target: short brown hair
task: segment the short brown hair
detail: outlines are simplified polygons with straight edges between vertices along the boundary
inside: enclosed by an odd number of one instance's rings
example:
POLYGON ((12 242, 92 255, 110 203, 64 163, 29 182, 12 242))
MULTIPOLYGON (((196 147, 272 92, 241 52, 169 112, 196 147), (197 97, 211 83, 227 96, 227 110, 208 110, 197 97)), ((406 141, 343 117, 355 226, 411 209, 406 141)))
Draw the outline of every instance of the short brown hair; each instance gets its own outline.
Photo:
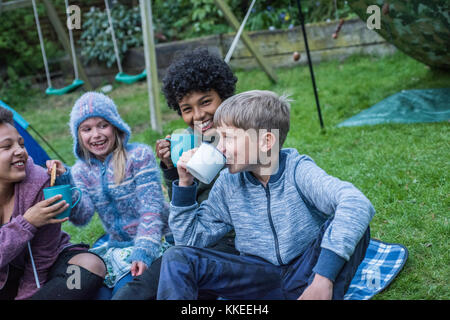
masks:
POLYGON ((11 125, 14 126, 13 113, 9 110, 5 108, 0 106, 0 124, 6 123, 11 125))
POLYGON ((281 147, 285 141, 290 127, 290 99, 285 95, 278 96, 275 92, 260 90, 252 90, 235 95, 223 101, 215 113, 214 118, 214 122, 216 127, 223 124, 232 126, 246 130, 251 129, 266 129, 270 131, 274 129, 279 129, 279 146, 281 147))

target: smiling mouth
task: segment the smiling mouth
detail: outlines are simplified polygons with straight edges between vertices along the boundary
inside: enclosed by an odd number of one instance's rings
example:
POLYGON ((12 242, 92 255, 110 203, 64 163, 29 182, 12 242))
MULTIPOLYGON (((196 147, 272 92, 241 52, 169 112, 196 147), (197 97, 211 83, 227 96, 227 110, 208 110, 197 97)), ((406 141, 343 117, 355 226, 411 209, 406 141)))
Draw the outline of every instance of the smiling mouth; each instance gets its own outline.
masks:
POLYGON ((211 119, 206 121, 198 125, 199 129, 200 128, 202 132, 203 133, 212 128, 213 126, 213 122, 211 119))
POLYGON ((104 140, 102 141, 101 141, 90 143, 90 145, 93 149, 97 150, 101 150, 102 149, 106 146, 106 142, 108 141, 104 140))
POLYGON ((24 169, 25 167, 25 163, 27 163, 23 160, 19 160, 19 161, 14 162, 10 165, 12 165, 12 167, 19 169, 24 169))

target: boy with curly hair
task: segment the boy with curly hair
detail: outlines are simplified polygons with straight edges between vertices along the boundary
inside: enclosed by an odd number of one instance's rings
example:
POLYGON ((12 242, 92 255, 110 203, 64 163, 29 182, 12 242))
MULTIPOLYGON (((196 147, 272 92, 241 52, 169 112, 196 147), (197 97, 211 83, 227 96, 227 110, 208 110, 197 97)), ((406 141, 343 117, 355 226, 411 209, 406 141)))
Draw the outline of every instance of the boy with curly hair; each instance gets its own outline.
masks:
MULTIPOLYGON (((224 100, 234 95, 237 79, 230 68, 220 56, 213 54, 203 47, 186 53, 170 65, 164 78, 162 90, 166 98, 169 107, 177 112, 182 118, 188 127, 186 130, 188 133, 201 132, 204 141, 214 136, 213 120, 216 110, 224 100)), ((157 259, 141 276, 135 278, 115 294, 113 300, 125 300, 129 299, 138 300, 146 300, 155 299, 160 273, 161 259, 157 259)), ((172 198, 172 182, 178 179, 178 172, 171 159, 169 135, 164 139, 158 140, 156 144, 156 154, 159 159, 165 183, 168 189, 169 198, 172 198)), ((235 233, 231 230, 209 248, 219 251, 238 255, 234 245, 235 233)), ((206 200, 213 185, 219 175, 208 185, 196 180, 198 186, 196 200, 199 204, 206 200)), ((202 294, 199 298, 204 299, 214 298, 206 294, 202 294)))
MULTIPOLYGON (((210 53, 207 49, 198 49, 186 54, 171 64, 163 81, 163 86, 162 90, 169 106, 181 116, 188 127, 187 132, 191 133, 196 132, 201 133, 205 139, 213 134, 213 117, 221 102, 234 95, 237 79, 230 68, 220 57, 210 53)), ((171 159, 170 146, 170 141, 162 139, 157 141, 156 148, 157 157, 161 160, 161 167, 168 190, 168 194, 171 199, 172 182, 178 179, 178 173, 171 159)), ((209 184, 198 183, 197 201, 201 202, 206 199, 216 179, 209 184)))

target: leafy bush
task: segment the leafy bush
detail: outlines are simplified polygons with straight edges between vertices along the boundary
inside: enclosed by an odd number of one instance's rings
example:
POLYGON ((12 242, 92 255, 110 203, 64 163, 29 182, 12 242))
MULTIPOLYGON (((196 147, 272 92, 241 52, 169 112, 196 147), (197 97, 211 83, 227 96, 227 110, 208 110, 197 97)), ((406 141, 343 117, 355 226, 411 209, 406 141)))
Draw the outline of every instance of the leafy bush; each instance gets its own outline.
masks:
POLYGON ((7 67, 7 80, 2 80, 0 77, 0 100, 4 101, 7 104, 16 108, 21 105, 28 100, 31 94, 35 94, 36 90, 31 88, 31 83, 30 79, 19 78, 13 67, 7 67))
MULTIPOLYGON (((216 6, 213 0, 154 0, 153 5, 153 17, 157 30, 161 31, 168 40, 184 39, 233 31, 227 22, 222 13, 216 6)), ((272 29, 287 29, 299 25, 298 12, 296 0, 266 0, 256 2, 249 17, 246 27, 249 31, 272 29)), ((330 0, 302 0, 303 15, 306 23, 323 21, 354 16, 346 1, 337 0, 336 4, 330 0)), ((226 1, 238 20, 242 21, 252 0, 243 1, 233 0, 226 1)))
MULTIPOLYGON (((15 74, 20 76, 32 74, 44 70, 43 61, 36 27, 32 8, 26 8, 1 13, 0 34, 0 65, 6 65, 14 70, 15 74)), ((46 53, 49 60, 53 59, 61 55, 62 53, 57 44, 47 41, 50 39, 44 39, 46 53)), ((38 6, 38 10, 40 17, 45 16, 45 11, 43 6, 38 6)))
MULTIPOLYGON (((97 60, 101 62, 105 62, 109 68, 116 62, 112 37, 106 10, 103 10, 93 7, 83 15, 82 24, 82 34, 79 43, 81 47, 81 55, 89 62, 93 60, 97 60)), ((129 8, 122 5, 117 5, 111 9, 111 14, 118 47, 121 60, 129 48, 142 46, 143 41, 141 23, 141 19, 139 7, 129 8)))

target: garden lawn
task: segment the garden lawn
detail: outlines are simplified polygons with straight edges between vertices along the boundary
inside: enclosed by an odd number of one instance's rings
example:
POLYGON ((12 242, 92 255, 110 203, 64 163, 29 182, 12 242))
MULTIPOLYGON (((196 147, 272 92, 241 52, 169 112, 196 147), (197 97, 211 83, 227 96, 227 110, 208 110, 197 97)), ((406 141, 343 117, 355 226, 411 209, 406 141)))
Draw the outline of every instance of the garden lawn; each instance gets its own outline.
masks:
MULTIPOLYGON (((420 89, 450 87, 450 74, 433 70, 401 53, 382 58, 367 56, 354 56, 342 62, 325 62, 314 66, 322 112, 326 130, 322 132, 320 129, 309 71, 306 66, 276 70, 280 81, 273 85, 262 71, 237 71, 238 83, 237 92, 255 89, 266 89, 281 93, 289 93, 292 99, 290 132, 284 146, 294 148, 312 157, 318 165, 332 175, 351 182, 371 200, 377 212, 371 223, 372 237, 388 242, 401 243, 409 249, 409 258, 402 272, 386 291, 376 296, 375 299, 450 299, 449 234, 450 190, 448 180, 450 152, 450 126, 448 122, 421 124, 393 124, 359 127, 335 128, 337 124, 393 94, 405 89, 420 89)), ((72 140, 68 125, 70 110, 81 91, 60 97, 47 97, 40 93, 30 97, 29 102, 14 107, 40 132, 51 142, 71 166, 74 162, 72 151, 72 140)), ((132 141, 147 143, 154 148, 156 140, 178 128, 184 127, 184 123, 173 111, 168 109, 161 94, 161 101, 164 124, 164 134, 160 135, 149 128, 150 120, 146 83, 139 83, 129 86, 116 84, 110 95, 115 101, 123 118, 133 130, 132 141)), ((65 222, 63 229, 70 233, 74 242, 81 241, 91 244, 104 232, 96 214, 94 218, 87 226, 80 228, 65 222)))

